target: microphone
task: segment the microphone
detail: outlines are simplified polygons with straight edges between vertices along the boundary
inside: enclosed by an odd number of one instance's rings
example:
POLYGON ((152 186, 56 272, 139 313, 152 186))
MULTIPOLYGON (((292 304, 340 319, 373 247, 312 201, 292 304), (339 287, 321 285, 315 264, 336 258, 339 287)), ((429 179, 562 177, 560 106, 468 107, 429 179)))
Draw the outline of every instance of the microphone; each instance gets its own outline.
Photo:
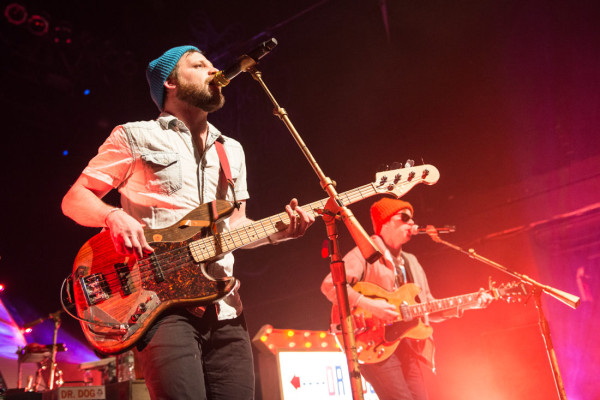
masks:
POLYGON ((213 82, 218 86, 223 87, 229 84, 230 80, 234 78, 239 74, 246 71, 250 68, 258 63, 258 61, 266 55, 278 44, 276 38, 272 38, 262 43, 247 54, 240 56, 230 67, 216 73, 213 82))
MULTIPOLYGON (((440 227, 434 227, 436 233, 452 233, 456 231, 456 230, 455 226, 451 226, 447 225, 446 226, 440 227)), ((427 228, 421 228, 417 225, 413 225, 411 229, 411 235, 427 234, 427 228)))

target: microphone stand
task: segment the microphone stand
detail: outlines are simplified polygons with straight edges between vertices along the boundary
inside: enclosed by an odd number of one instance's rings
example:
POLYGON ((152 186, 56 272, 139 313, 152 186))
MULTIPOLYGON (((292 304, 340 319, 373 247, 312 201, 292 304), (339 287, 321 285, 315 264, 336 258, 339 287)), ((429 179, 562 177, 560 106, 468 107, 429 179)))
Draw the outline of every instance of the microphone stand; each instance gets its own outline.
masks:
POLYGON ((511 276, 532 287, 534 297, 539 319, 539 325, 549 359, 557 391, 560 399, 565 400, 567 399, 566 393, 561 375, 559 369, 555 351, 552 341, 549 325, 542 309, 541 294, 544 292, 548 294, 574 309, 578 307, 580 303, 580 298, 576 296, 546 285, 541 284, 526 275, 510 270, 504 266, 482 256, 476 253, 474 249, 465 250, 460 247, 441 239, 435 230, 427 232, 434 242, 443 244, 468 256, 471 258, 491 266, 511 276))
POLYGON ((274 106, 273 113, 285 124, 318 177, 322 188, 330 196, 323 212, 323 218, 326 224, 327 231, 331 246, 331 263, 330 267, 337 295, 341 321, 344 346, 350 377, 353 399, 363 400, 362 383, 358 365, 358 360, 354 332, 354 326, 348 300, 346 275, 344 266, 337 241, 338 235, 335 223, 338 214, 346 226, 365 259, 369 262, 373 262, 383 255, 362 227, 349 209, 344 205, 335 189, 335 183, 324 174, 292 123, 285 109, 279 106, 276 100, 262 79, 262 73, 255 68, 256 63, 251 57, 242 56, 241 64, 243 70, 249 72, 255 80, 259 83, 274 106))
MULTIPOLYGON (((50 381, 48 385, 48 390, 53 390, 54 387, 56 367, 57 343, 57 336, 58 332, 61 322, 61 317, 62 309, 50 314, 46 317, 40 318, 36 320, 30 322, 23 325, 23 328, 31 328, 43 322, 48 319, 52 319, 54 322, 53 340, 52 344, 51 355, 50 381)), ((16 387, 20 388, 21 384, 21 368, 19 362, 18 382, 16 387)))
POLYGON ((57 311, 57 312, 50 314, 50 318, 52 318, 54 322, 54 326, 53 339, 51 354, 51 364, 50 375, 49 390, 53 390, 55 382, 56 363, 57 347, 57 336, 59 328, 61 323, 61 319, 60 315, 62 312, 62 310, 57 311))

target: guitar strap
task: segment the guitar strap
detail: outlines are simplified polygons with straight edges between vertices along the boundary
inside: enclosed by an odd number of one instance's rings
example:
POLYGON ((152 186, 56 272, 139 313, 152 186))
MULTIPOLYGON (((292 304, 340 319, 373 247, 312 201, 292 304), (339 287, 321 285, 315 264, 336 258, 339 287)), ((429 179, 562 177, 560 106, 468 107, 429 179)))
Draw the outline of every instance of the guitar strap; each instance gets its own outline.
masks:
POLYGON ((229 185, 232 189, 235 203, 235 198, 234 183, 232 178, 230 165, 227 156, 224 146, 222 142, 216 139, 215 143, 215 147, 219 158, 220 164, 220 174, 219 179, 218 190, 226 195, 228 187, 229 185))
MULTIPOLYGON (((226 199, 228 190, 228 187, 231 187, 234 207, 239 208, 239 204, 237 201, 235 191, 235 184, 232 177, 231 170, 227 155, 223 144, 220 140, 216 140, 214 144, 220 161, 220 172, 217 193, 223 193, 224 198, 226 199)), ((218 217, 218 213, 216 213, 216 204, 214 201, 211 208, 213 212, 212 218, 213 217, 215 221, 218 217)))
MULTIPOLYGON (((436 370, 434 357, 435 353, 435 345, 433 340, 431 337, 423 340, 408 340, 404 339, 408 346, 421 362, 423 363, 435 373, 436 370)), ((414 279, 410 265, 406 257, 401 252, 401 256, 404 262, 404 267, 406 275, 406 283, 414 283, 414 279)))
POLYGON ((408 261, 404 255, 404 254, 401 253, 401 256, 404 262, 404 266, 406 277, 406 282, 404 283, 414 283, 414 278, 408 261))

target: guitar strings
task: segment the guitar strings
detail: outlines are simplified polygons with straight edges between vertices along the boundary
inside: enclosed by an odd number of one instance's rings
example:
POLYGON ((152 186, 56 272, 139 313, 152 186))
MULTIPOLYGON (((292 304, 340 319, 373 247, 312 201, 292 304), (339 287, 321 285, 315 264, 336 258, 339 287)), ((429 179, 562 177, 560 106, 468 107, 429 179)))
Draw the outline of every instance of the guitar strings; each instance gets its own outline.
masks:
MULTIPOLYGON (((194 251, 204 257, 199 263, 205 262, 218 254, 213 242, 217 241, 222 244, 232 242, 234 243, 233 249, 237 248, 236 243, 236 239, 233 237, 236 233, 242 244, 245 238, 249 240, 253 235, 248 232, 250 227, 260 236, 256 229, 257 225, 263 233, 270 234, 276 232, 277 228, 269 228, 264 225, 268 221, 270 226, 275 226, 275 223, 280 221, 285 224, 289 223, 289 217, 286 212, 260 220, 252 224, 238 228, 232 231, 219 233, 215 236, 206 237, 192 242, 185 246, 159 253, 156 253, 155 259, 145 258, 137 261, 139 274, 139 279, 134 275, 130 275, 130 283, 135 286, 139 286, 145 282, 155 279, 155 274, 152 262, 162 263, 167 265, 162 269, 163 274, 173 273, 186 265, 170 265, 169 261, 175 257, 182 261, 182 255, 186 262, 191 258, 193 259, 194 251)), ((373 195, 372 184, 369 184, 351 191, 342 194, 350 204, 373 195), (368 188, 370 189, 366 195, 361 192, 368 188)), ((117 272, 110 272, 104 274, 105 281, 111 286, 120 286, 121 282, 117 272), (116 277, 111 279, 110 275, 116 277)), ((317 217, 319 214, 315 209, 324 207, 327 198, 301 207, 304 209, 310 209, 317 217)), ((229 245, 223 246, 228 252, 229 245)))
MULTIPOLYGON (((218 253, 215 241, 218 241, 223 249, 228 252, 231 247, 236 248, 236 243, 243 243, 254 237, 260 238, 261 234, 267 235, 278 231, 274 228, 270 228, 266 225, 267 219, 272 227, 277 222, 289 223, 289 218, 286 213, 284 213, 267 218, 229 232, 222 232, 217 235, 198 239, 178 248, 156 253, 154 258, 146 257, 137 261, 139 274, 139 278, 130 273, 130 282, 136 286, 144 282, 155 279, 155 273, 153 263, 157 263, 163 274, 173 273, 186 265, 170 265, 172 260, 176 260, 183 264, 191 261, 195 262, 194 255, 201 257, 200 263, 207 261, 211 258, 215 257, 218 253), (250 233, 250 229, 255 233, 250 233), (233 235, 237 235, 237 240, 233 235)), ((111 286, 119 286, 121 283, 117 271, 104 273, 104 280, 111 286)))
MULTIPOLYGON (((139 278, 130 274, 131 283, 137 287, 150 280, 155 280, 155 272, 152 263, 166 264, 161 270, 162 274, 174 273, 186 265, 170 265, 173 258, 187 261, 191 259, 195 262, 194 255, 204 257, 199 263, 207 262, 218 254, 215 242, 225 250, 221 254, 226 252, 233 251, 246 241, 250 244, 253 237, 260 239, 278 231, 276 227, 277 222, 289 224, 289 216, 284 212, 255 222, 228 232, 222 232, 216 235, 210 236, 193 241, 184 246, 158 253, 154 253, 154 259, 147 257, 137 261, 139 278), (249 229, 254 230, 254 234, 250 233, 249 229), (264 224, 269 222, 269 228, 264 224), (228 243, 233 243, 232 248, 228 243), (237 240, 234 235, 238 236, 237 240)), ((372 183, 338 195, 345 198, 344 203, 352 204, 368 197, 378 194, 372 183)), ((304 210, 308 209, 316 216, 320 216, 320 212, 315 211, 324 209, 327 199, 323 199, 300 207, 304 210)), ((104 273, 104 280, 111 286, 120 286, 121 282, 117 272, 104 273), (109 278, 112 274, 116 278, 109 278)), ((394 186, 408 185, 407 181, 394 186)), ((409 184, 414 185, 416 181, 409 184)))

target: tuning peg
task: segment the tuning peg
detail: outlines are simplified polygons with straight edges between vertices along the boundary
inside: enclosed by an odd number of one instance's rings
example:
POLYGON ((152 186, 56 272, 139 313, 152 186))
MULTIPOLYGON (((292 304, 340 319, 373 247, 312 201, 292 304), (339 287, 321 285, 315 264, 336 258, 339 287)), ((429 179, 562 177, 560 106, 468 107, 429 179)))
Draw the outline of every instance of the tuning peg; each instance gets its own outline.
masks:
POLYGON ((378 164, 376 170, 376 171, 381 172, 389 170, 389 166, 386 164, 378 164))
POLYGON ((403 168, 402 163, 398 162, 393 162, 389 167, 390 170, 394 170, 403 168))
POLYGON ((409 168, 413 167, 415 163, 414 160, 408 159, 405 164, 405 168, 409 168))

